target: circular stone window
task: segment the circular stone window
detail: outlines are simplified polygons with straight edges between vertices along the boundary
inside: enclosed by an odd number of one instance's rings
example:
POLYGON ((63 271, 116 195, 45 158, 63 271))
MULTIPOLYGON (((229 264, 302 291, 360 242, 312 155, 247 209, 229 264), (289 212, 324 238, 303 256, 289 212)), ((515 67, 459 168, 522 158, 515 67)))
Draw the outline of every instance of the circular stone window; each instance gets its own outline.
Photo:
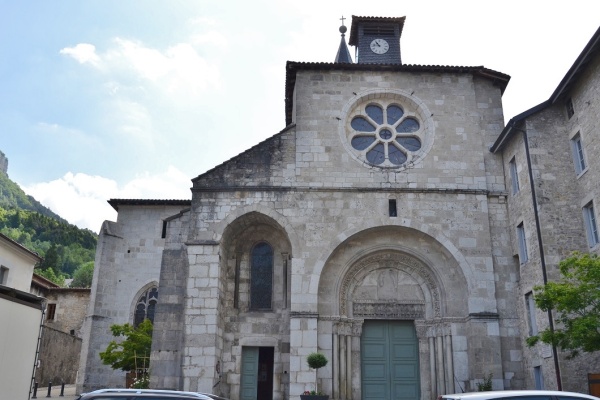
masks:
POLYGON ((402 168, 413 164, 427 153, 432 144, 431 115, 421 103, 401 92, 383 92, 363 94, 349 105, 345 120, 345 128, 342 136, 347 149, 358 160, 369 165, 384 168, 402 168))

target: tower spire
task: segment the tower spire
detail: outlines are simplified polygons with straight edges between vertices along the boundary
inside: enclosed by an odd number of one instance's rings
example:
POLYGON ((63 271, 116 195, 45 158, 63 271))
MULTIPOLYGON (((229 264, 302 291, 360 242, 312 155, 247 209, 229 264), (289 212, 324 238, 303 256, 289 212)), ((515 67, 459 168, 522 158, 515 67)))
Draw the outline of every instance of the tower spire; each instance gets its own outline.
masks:
POLYGON ((344 20, 347 19, 342 16, 341 20, 342 24, 339 29, 339 31, 341 34, 341 41, 335 59, 334 63, 353 63, 350 53, 345 40, 345 34, 348 28, 344 24, 344 20))

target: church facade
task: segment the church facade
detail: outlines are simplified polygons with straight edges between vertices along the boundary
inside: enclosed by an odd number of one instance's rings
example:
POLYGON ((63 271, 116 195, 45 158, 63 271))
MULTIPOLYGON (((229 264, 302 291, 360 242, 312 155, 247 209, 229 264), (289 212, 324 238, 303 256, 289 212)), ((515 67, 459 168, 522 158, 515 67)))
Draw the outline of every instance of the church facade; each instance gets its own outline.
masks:
POLYGON ((348 42, 357 48, 357 62, 353 64, 345 43, 345 27, 341 28, 342 42, 334 63, 286 63, 286 129, 192 180, 192 200, 109 200, 118 213, 117 222, 104 222, 99 238, 90 304, 86 319, 78 385, 82 390, 125 385, 124 373, 102 365, 98 355, 112 339, 109 325, 151 318, 155 325, 150 363, 151 387, 217 393, 233 399, 297 399, 304 391, 316 388, 334 399, 434 399, 440 394, 472 390, 490 375, 495 389, 555 387, 586 392, 588 373, 600 372, 599 357, 586 356, 580 361, 567 361, 557 350, 542 346, 527 348, 524 339, 549 321, 531 306, 531 287, 557 275, 557 262, 574 250, 599 252, 594 205, 600 174, 597 116, 600 84, 598 47, 592 40, 553 98, 504 124, 502 95, 510 76, 482 67, 423 66, 402 64, 400 42, 405 18, 353 17, 348 42), (330 362, 316 372, 307 367, 306 355, 320 351, 330 362), (586 155, 584 168, 573 167, 578 141, 586 155), (566 100, 576 112, 567 118, 566 100))

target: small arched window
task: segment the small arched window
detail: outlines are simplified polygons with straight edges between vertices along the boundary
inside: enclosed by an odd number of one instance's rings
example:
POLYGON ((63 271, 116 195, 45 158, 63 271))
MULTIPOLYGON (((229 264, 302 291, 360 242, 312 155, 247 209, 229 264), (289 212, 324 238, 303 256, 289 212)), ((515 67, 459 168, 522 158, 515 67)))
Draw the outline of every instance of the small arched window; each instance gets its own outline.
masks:
POLYGON ((270 310, 272 307, 273 269, 273 249, 267 242, 261 242, 254 246, 251 253, 251 263, 250 278, 251 282, 250 293, 251 300, 250 309, 257 310, 270 310))
POLYGON ((147 318, 154 324, 154 320, 155 310, 158 298, 158 287, 151 287, 144 292, 139 298, 136 305, 134 316, 134 327, 138 326, 147 318))

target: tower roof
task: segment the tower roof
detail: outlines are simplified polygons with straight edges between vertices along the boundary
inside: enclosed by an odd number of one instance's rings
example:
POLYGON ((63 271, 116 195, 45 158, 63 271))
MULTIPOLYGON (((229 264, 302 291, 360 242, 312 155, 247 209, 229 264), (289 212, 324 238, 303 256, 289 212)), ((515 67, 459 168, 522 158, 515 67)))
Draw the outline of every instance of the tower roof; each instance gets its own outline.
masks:
MULTIPOLYGON (((342 24, 339 29, 341 35, 341 39, 337 54, 334 63, 353 63, 350 53, 345 40, 345 32, 347 31, 347 27, 342 24)), ((344 19, 342 16, 342 20, 344 19)))
POLYGON ((349 42, 350 45, 354 46, 358 46, 358 27, 359 23, 364 22, 374 22, 379 23, 383 22, 398 25, 399 29, 399 36, 401 36, 405 20, 406 17, 372 17, 356 16, 352 15, 352 21, 349 42))

